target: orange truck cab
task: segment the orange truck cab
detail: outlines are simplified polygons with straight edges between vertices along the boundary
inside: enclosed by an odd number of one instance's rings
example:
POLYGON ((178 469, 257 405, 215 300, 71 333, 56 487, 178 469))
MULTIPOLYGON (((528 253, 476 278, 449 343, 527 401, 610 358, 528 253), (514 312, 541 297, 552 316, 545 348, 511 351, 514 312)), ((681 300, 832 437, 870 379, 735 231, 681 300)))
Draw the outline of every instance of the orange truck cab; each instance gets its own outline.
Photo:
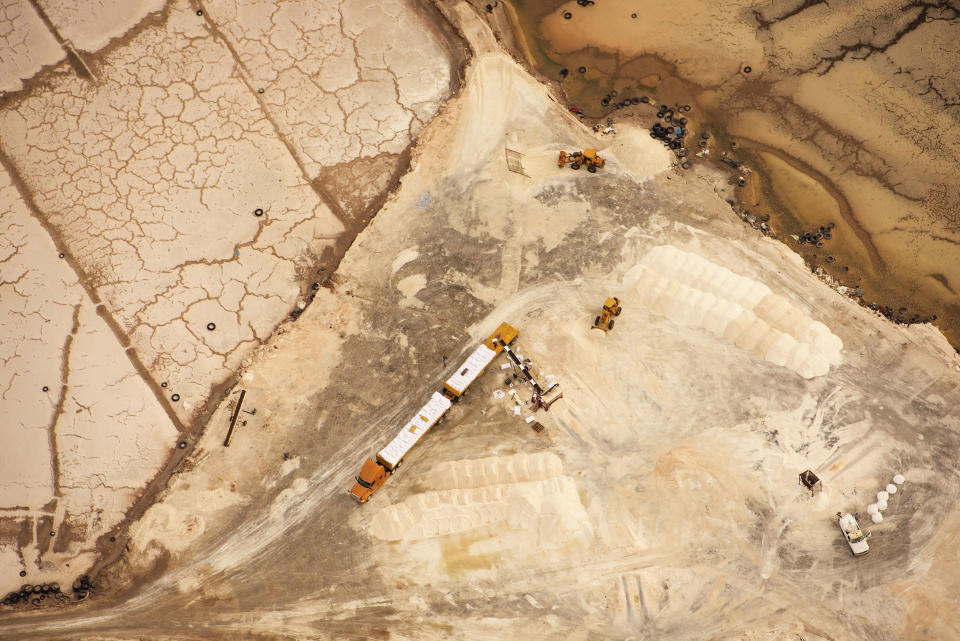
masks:
POLYGON ((485 345, 499 354, 503 348, 500 341, 509 345, 513 343, 518 336, 518 330, 507 323, 503 322, 484 342, 485 345))
POLYGON ((366 503, 373 494, 385 481, 388 474, 386 469, 381 465, 372 459, 368 458, 365 462, 359 474, 356 478, 356 482, 350 492, 351 497, 359 503, 366 503))

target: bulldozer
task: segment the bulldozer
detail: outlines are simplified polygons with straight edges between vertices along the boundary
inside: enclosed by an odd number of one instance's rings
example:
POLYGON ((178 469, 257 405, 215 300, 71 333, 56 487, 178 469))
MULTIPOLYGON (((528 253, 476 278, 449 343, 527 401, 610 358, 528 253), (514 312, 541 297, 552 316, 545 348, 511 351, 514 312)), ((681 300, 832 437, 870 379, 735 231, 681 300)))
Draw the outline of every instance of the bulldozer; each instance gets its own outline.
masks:
POLYGON ((613 329, 614 325, 614 317, 619 316, 622 310, 620 303, 620 299, 615 297, 608 297, 604 302, 601 315, 597 316, 591 329, 600 329, 607 332, 613 329))
POLYGON ((596 173, 597 169, 602 169, 605 165, 605 160, 597 155, 596 149, 589 148, 579 151, 570 153, 563 151, 560 152, 558 160, 558 167, 563 168, 568 162, 572 170, 577 170, 582 166, 586 166, 589 173, 596 173))

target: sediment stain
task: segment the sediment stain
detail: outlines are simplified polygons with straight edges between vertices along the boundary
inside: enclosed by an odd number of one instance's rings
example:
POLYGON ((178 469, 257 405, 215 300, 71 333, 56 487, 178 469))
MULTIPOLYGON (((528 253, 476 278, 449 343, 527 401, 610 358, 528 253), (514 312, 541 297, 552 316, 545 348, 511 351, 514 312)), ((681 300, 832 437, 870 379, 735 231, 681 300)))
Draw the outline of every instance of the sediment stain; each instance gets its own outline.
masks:
POLYGON ((944 83, 945 73, 960 61, 960 50, 947 34, 960 23, 960 12, 947 5, 856 6, 843 13, 826 2, 810 0, 786 9, 750 1, 721 5, 695 0, 682 0, 668 7, 645 0, 578 6, 573 2, 511 0, 506 23, 520 36, 503 38, 503 42, 522 42, 533 72, 550 83, 562 100, 581 109, 587 120, 606 118, 652 120, 645 111, 616 109, 623 96, 647 95, 652 103, 692 103, 689 131, 710 130, 717 142, 734 140, 761 180, 738 193, 745 206, 770 212, 778 236, 785 241, 828 222, 822 209, 810 206, 810 194, 784 181, 814 182, 835 202, 843 229, 819 252, 806 245, 794 247, 813 266, 819 266, 846 285, 864 290, 863 300, 896 309, 907 307, 904 320, 932 318, 955 346, 960 345, 960 299, 950 283, 960 280, 960 203, 943 188, 960 163, 960 136, 956 135, 960 101, 944 83), (934 42, 943 57, 937 60, 923 53, 934 42), (741 198, 757 186, 757 198, 741 198), (769 170, 776 162, 782 171, 769 170))

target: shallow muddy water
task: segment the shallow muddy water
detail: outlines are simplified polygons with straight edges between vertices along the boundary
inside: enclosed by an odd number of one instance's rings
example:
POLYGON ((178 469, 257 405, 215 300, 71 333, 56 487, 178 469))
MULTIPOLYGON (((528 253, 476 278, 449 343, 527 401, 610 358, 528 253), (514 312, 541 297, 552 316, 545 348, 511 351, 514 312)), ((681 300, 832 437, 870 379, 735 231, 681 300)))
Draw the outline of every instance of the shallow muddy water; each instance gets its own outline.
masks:
POLYGON ((917 7, 906 3, 786 2, 682 0, 666 3, 643 0, 603 1, 583 7, 573 2, 511 0, 506 12, 529 63, 546 79, 558 81, 562 95, 589 120, 633 116, 650 120, 656 107, 615 108, 624 98, 647 96, 652 104, 691 104, 688 126, 692 136, 711 131, 713 158, 723 151, 754 171, 738 194, 745 209, 770 215, 772 228, 814 266, 820 266, 847 286, 862 288, 864 303, 875 303, 903 322, 934 321, 955 347, 960 345, 960 199, 955 178, 960 161, 960 50, 960 12, 949 7, 917 7), (828 225, 832 228, 820 247, 791 239, 828 225))

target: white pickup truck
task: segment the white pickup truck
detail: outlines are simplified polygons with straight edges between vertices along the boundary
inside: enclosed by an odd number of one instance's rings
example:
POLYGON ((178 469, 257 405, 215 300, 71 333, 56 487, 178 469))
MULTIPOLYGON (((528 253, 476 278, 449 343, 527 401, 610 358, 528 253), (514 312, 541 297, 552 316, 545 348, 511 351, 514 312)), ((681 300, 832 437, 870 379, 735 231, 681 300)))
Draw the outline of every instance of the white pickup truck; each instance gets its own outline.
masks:
POLYGON ((863 533, 858 524, 854 515, 847 513, 842 513, 838 512, 837 517, 838 523, 854 555, 859 556, 866 554, 869 550, 869 546, 867 542, 867 536, 863 533))

